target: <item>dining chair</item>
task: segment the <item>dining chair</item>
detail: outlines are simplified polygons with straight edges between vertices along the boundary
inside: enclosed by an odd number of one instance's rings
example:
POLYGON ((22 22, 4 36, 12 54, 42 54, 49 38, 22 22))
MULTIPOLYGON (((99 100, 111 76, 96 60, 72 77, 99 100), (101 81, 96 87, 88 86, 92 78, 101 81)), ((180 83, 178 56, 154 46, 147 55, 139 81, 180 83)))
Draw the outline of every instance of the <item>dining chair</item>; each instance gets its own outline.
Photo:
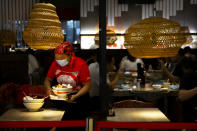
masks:
POLYGON ((9 109, 9 108, 17 106, 16 105, 16 103, 17 93, 19 89, 19 85, 16 84, 11 82, 7 82, 9 83, 5 83, 1 85, 0 86, 0 115, 2 114, 9 109))
POLYGON ((146 102, 135 100, 121 100, 123 101, 115 102, 113 103, 113 107, 116 108, 151 108, 156 107, 156 102, 146 102))

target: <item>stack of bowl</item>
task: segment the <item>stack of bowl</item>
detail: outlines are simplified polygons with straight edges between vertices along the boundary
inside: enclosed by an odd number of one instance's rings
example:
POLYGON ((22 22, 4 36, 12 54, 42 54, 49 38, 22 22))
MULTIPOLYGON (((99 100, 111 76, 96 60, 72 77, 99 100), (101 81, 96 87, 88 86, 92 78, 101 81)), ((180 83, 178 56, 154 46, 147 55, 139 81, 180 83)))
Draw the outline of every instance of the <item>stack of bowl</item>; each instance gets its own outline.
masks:
POLYGON ((30 111, 39 111, 39 109, 43 106, 44 102, 44 97, 43 99, 33 98, 29 96, 25 96, 23 99, 23 103, 26 108, 30 111))
POLYGON ((55 93, 54 94, 58 96, 58 98, 67 98, 67 94, 71 93, 73 90, 72 85, 71 87, 68 83, 68 85, 66 84, 62 84, 61 87, 55 86, 51 87, 54 88, 51 90, 55 93))

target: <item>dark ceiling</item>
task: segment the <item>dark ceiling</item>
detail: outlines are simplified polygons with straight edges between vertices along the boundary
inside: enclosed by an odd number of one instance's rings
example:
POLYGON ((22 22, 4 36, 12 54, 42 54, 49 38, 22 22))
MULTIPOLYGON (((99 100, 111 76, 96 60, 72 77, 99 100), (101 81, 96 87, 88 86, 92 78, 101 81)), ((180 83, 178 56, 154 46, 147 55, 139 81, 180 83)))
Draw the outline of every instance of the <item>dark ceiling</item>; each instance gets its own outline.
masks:
MULTIPOLYGON (((50 3, 54 4, 57 8, 80 8, 80 0, 40 0, 41 2, 50 3)), ((155 3, 155 0, 118 0, 119 3, 123 3, 136 4, 151 4, 155 3)))
POLYGON ((134 4, 151 4, 155 3, 156 0, 118 0, 119 3, 123 3, 134 4))
POLYGON ((41 3, 50 3, 56 6, 57 15, 58 15, 60 20, 79 20, 80 18, 80 0, 40 0, 41 3))
MULTIPOLYGON (((50 3, 56 6, 58 17, 59 15, 60 20, 79 20, 80 18, 80 0, 40 0, 41 4, 42 2, 46 3, 50 3)), ((155 2, 155 0, 120 0, 117 2, 121 3, 136 4, 150 4, 155 2)))
POLYGON ((56 8, 80 8, 80 0, 40 0, 40 2, 50 3, 56 6, 56 8))

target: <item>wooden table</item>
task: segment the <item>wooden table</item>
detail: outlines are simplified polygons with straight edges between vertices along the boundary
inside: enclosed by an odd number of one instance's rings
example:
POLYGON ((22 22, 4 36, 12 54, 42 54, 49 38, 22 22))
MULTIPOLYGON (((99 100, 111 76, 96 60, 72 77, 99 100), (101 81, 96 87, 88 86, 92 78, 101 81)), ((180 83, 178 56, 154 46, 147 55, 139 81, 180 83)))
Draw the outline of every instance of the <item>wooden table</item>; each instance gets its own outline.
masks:
POLYGON ((114 109, 115 111, 115 116, 113 116, 107 117, 107 121, 111 121, 124 122, 170 122, 170 120, 157 108, 116 108, 114 109))
POLYGON ((2 115, 0 117, 0 121, 61 121, 62 118, 65 111, 58 110, 52 109, 44 109, 40 111, 34 112, 30 112, 26 109, 25 108, 21 109, 11 109, 6 112, 2 115))

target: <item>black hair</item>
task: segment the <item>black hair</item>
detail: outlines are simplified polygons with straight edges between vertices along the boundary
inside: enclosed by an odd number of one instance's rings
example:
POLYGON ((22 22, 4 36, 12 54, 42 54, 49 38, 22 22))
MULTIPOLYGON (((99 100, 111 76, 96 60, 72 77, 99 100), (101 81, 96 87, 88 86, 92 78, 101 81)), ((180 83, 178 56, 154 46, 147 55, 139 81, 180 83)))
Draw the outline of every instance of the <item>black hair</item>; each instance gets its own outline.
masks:
MULTIPOLYGON (((109 53, 107 53, 106 56, 106 63, 107 61, 106 65, 107 64, 111 63, 114 57, 115 56, 109 53)), ((98 49, 97 48, 94 52, 94 56, 95 54, 97 58, 97 61, 100 65, 101 60, 100 59, 100 50, 98 49)))
POLYGON ((111 63, 112 61, 113 56, 109 54, 106 55, 107 64, 111 63))
POLYGON ((136 58, 130 55, 127 56, 130 61, 134 62, 136 59, 136 58))
POLYGON ((29 48, 25 51, 29 54, 34 54, 34 53, 33 49, 29 48))
POLYGON ((188 46, 183 49, 185 55, 186 52, 187 53, 191 53, 191 48, 188 46))
MULTIPOLYGON (((112 60, 113 56, 107 54, 106 57, 106 61, 107 63, 105 64, 108 64, 112 62, 112 60)), ((100 61, 100 57, 101 56, 97 55, 97 62, 100 63, 101 59, 100 61)))
POLYGON ((180 56, 184 56, 184 51, 181 47, 178 52, 178 53, 180 56))
POLYGON ((128 51, 127 49, 128 55, 127 56, 128 60, 133 61, 133 62, 137 59, 131 55, 128 51))

